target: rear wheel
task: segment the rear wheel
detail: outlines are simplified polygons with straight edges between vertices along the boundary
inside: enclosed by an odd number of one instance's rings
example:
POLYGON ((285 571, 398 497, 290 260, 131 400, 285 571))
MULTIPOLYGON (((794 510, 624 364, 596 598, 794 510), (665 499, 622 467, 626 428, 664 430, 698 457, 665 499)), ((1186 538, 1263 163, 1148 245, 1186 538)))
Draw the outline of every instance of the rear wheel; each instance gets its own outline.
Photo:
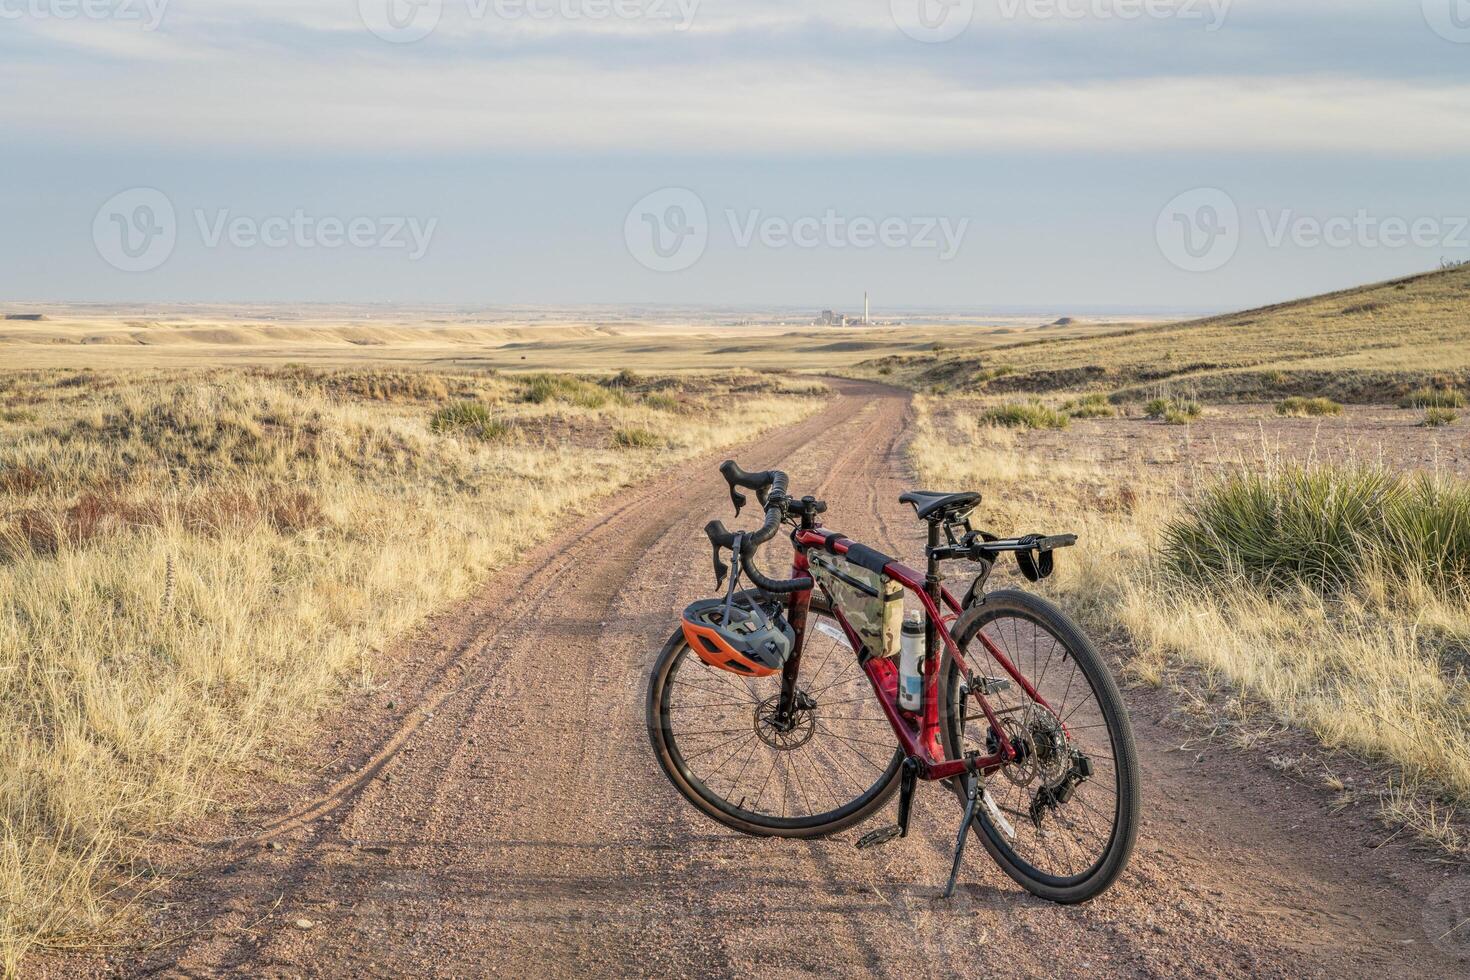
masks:
POLYGON ((649 685, 646 722, 657 760, 672 783, 698 809, 728 827, 751 835, 808 838, 833 834, 867 819, 891 799, 903 759, 876 694, 825 603, 814 597, 807 623, 797 710, 792 721, 778 725, 775 710, 782 677, 747 678, 707 666, 688 646, 681 630, 674 633, 658 658, 649 685))
POLYGON ((964 614, 953 631, 972 675, 967 679, 947 651, 942 662, 939 693, 942 732, 948 757, 956 759, 971 751, 994 753, 1000 736, 1018 746, 1023 758, 988 776, 986 784, 993 806, 980 806, 973 830, 1002 869, 1030 892, 1053 902, 1085 902, 1110 887, 1125 867, 1136 839, 1139 807, 1136 752, 1128 716, 1113 678, 1091 643, 1059 608, 1040 597, 1017 590, 993 593, 964 614), (1041 701, 1033 700, 999 665, 981 636, 995 646, 1034 687, 1041 701), (1006 732, 998 737, 970 690, 987 689, 986 696, 1006 732))

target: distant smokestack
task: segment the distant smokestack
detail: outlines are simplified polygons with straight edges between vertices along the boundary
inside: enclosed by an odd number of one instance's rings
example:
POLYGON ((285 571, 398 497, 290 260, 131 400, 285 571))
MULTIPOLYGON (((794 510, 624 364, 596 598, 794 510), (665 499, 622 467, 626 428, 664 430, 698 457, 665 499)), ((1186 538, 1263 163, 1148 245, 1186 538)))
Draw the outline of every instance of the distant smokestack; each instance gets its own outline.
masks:
POLYGON ((864 299, 864 317, 863 321, 865 326, 870 324, 869 313, 870 315, 869 296, 865 290, 864 299))

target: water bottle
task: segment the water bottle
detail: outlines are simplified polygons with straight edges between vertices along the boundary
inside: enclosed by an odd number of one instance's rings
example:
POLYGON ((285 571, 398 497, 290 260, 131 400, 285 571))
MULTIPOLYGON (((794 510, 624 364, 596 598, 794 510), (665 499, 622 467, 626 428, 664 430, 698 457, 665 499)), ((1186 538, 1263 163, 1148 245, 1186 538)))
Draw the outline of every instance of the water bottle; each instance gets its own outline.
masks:
POLYGON ((906 614, 901 633, 901 646, 899 664, 898 700, 901 708, 910 711, 918 711, 922 706, 923 684, 922 671, 926 631, 919 610, 911 610, 906 614))

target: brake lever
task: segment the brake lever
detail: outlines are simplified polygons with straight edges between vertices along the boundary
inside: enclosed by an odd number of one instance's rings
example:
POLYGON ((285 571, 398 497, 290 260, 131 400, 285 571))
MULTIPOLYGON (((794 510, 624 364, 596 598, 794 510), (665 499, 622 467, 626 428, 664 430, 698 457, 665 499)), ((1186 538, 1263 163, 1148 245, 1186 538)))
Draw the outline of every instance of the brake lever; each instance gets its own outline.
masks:
POLYGON ((729 533, 721 521, 712 521, 706 526, 705 531, 712 545, 712 554, 713 566, 717 581, 716 588, 720 588, 730 570, 728 566, 721 560, 720 552, 721 548, 730 546, 722 544, 721 539, 729 539, 729 533))
POLYGON ((742 508, 747 502, 746 496, 737 490, 735 484, 730 483, 729 488, 730 494, 736 517, 738 518, 742 508))

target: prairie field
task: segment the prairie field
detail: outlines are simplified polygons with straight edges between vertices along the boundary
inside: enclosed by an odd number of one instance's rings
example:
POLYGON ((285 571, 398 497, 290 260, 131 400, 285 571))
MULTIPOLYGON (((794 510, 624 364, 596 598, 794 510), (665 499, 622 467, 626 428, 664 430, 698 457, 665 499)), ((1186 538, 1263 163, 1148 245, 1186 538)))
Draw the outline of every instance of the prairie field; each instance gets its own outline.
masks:
POLYGON ((937 392, 919 398, 910 460, 923 484, 987 489, 987 525, 1080 532, 1083 546, 1064 555, 1050 590, 1116 646, 1134 679, 1173 685, 1220 736, 1251 745, 1273 729, 1311 732, 1324 748, 1379 763, 1385 774, 1373 790, 1341 784, 1327 764, 1273 756, 1273 761, 1349 797, 1368 795, 1386 817, 1457 853, 1470 846, 1461 814, 1470 800, 1470 430, 1459 418, 1470 355, 1470 269, 1240 315, 1087 341, 1000 351, 1016 371, 999 373, 962 357, 884 366, 894 375, 937 392))
POLYGON ((458 599, 621 485, 816 413, 831 393, 820 379, 778 369, 854 375, 918 390, 904 445, 915 483, 985 491, 984 521, 997 529, 1074 530, 1083 536, 1047 588, 1107 641, 1135 681, 1168 686, 1221 739, 1254 746, 1274 731, 1310 732, 1328 756, 1278 762, 1454 852, 1468 846, 1460 813, 1470 796, 1470 427, 1470 270, 1460 269, 1242 314, 1177 324, 961 325, 829 330, 645 322, 506 325, 337 319, 294 322, 211 311, 155 320, 74 313, 0 326, 0 713, 0 950, 11 973, 29 951, 95 947, 125 930, 156 881, 152 844, 199 814, 236 807, 253 780, 274 779, 344 693, 373 689, 390 641, 458 599), (1387 774, 1372 786, 1334 780, 1331 752, 1367 760, 1387 774))
POLYGON ((822 383, 767 375, 648 377, 627 372, 590 379, 569 376, 295 368, 10 371, 0 376, 0 873, 0 956, 11 973, 27 950, 98 941, 149 885, 145 846, 154 834, 235 797, 242 776, 268 772, 345 688, 373 686, 377 653, 393 637, 447 604, 616 488, 687 458, 805 416, 824 402, 822 383))
POLYGON ((877 356, 930 354, 956 347, 971 351, 1012 344, 1022 337, 1077 338, 1108 334, 1137 324, 1100 320, 1047 324, 1042 317, 934 317, 862 327, 813 327, 808 321, 767 316, 753 321, 708 316, 637 315, 611 312, 576 319, 562 312, 520 311, 490 317, 455 311, 404 311, 387 309, 229 310, 211 307, 143 308, 127 315, 73 306, 43 307, 0 305, 0 314, 43 317, 38 320, 0 319, 0 350, 10 368, 81 368, 232 366, 280 366, 291 363, 375 369, 390 367, 446 371, 484 370, 609 372, 625 367, 658 372, 708 372, 714 370, 791 370, 845 371, 877 356))
POLYGON ((891 355, 865 361, 860 372, 919 389, 988 394, 1100 391, 1138 399, 1171 389, 1217 400, 1265 401, 1295 396, 1324 396, 1355 404, 1390 403, 1425 384, 1465 385, 1470 373, 1470 265, 1448 270, 1208 319, 1116 330, 1090 337, 1053 339, 1033 335, 983 351, 949 348, 923 355, 891 355))

